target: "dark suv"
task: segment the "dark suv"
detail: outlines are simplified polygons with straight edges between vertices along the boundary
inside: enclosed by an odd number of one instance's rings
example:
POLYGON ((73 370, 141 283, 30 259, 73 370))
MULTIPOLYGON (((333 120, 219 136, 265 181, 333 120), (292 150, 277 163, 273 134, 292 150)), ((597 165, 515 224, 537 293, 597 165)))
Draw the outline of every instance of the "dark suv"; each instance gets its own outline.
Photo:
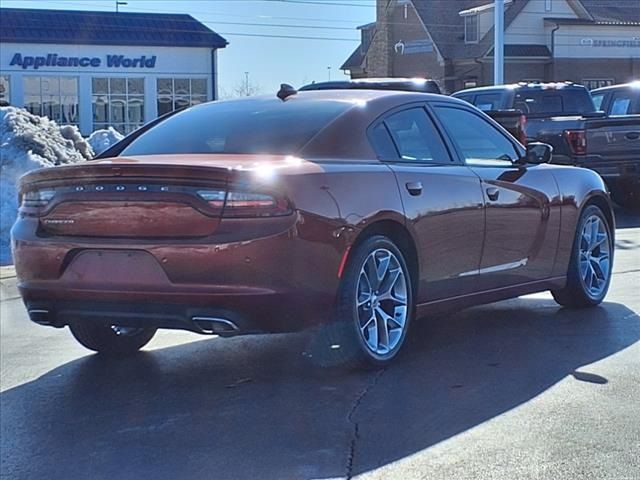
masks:
POLYGON ((627 115, 640 114, 640 80, 628 83, 600 88, 591 91, 594 103, 597 109, 603 111, 608 115, 627 115))
POLYGON ((394 90, 441 94, 441 91, 436 81, 430 79, 416 78, 366 78, 359 79, 319 82, 306 85, 300 88, 299 91, 314 90, 356 89, 394 90))

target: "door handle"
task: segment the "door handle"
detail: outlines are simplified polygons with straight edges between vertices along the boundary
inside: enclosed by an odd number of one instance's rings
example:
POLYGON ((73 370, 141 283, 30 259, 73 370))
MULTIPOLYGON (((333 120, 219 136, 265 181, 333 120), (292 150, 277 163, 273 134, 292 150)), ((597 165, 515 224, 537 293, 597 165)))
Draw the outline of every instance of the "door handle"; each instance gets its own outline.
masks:
POLYGON ((421 182, 408 182, 407 184, 406 182, 406 187, 410 195, 414 196, 418 196, 422 194, 423 186, 421 182))
POLYGON ((628 132, 625 136, 627 139, 632 140, 636 140, 640 138, 640 132, 628 132))
POLYGON ((489 200, 494 201, 498 200, 499 196, 499 189, 495 187, 490 187, 486 189, 487 197, 488 195, 489 200))

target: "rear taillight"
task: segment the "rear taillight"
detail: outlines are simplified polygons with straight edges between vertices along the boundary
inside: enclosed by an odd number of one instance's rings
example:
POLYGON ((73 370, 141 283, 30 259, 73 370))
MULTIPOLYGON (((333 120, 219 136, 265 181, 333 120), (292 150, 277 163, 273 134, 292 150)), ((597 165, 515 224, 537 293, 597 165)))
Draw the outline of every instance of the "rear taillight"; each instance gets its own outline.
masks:
POLYGON ((586 134, 585 130, 565 130, 564 133, 565 138, 571 150, 574 155, 585 155, 587 152, 587 141, 586 134))
POLYGON ((520 115, 519 120, 519 137, 518 139, 522 145, 526 146, 528 142, 526 131, 526 127, 527 119, 526 115, 522 114, 524 115, 520 115))
POLYGON ((38 208, 45 207, 51 200, 55 195, 55 190, 33 190, 22 193, 20 205, 24 207, 38 208))
POLYGON ((289 202, 284 199, 269 194, 253 192, 231 191, 227 192, 211 190, 198 191, 198 195, 214 208, 222 210, 222 216, 229 218, 252 217, 266 217, 287 215, 292 212, 289 202))

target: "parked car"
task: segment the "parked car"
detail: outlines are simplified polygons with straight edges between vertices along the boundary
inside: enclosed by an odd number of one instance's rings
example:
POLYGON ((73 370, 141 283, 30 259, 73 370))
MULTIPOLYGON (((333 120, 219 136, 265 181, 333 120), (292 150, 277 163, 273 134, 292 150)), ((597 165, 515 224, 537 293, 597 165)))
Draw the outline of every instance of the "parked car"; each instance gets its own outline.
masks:
POLYGON ((597 93, 598 108, 603 107, 609 112, 620 113, 624 110, 625 116, 607 116, 606 112, 598 111, 586 87, 569 83, 537 84, 523 84, 476 88, 457 92, 453 96, 469 102, 484 111, 503 126, 524 144, 530 141, 546 142, 554 147, 553 163, 572 165, 593 169, 604 178, 615 201, 625 207, 634 209, 640 207, 640 115, 625 115, 633 112, 638 99, 628 96, 634 89, 626 87, 615 95, 609 86, 601 98, 597 93))
POLYGON ((592 90, 591 93, 595 106, 597 110, 604 111, 606 115, 623 115, 640 114, 640 81, 636 81, 625 84, 608 86, 592 90))
POLYGON ((440 94, 441 90, 435 80, 420 78, 401 78, 369 78, 346 80, 319 82, 308 84, 300 88, 299 91, 320 90, 349 89, 367 89, 408 91, 440 94))
POLYGON ((413 322, 427 314, 551 289, 559 305, 588 308, 602 302, 609 286, 614 248, 614 219, 604 183, 594 171, 550 165, 551 147, 531 142, 526 149, 493 120, 465 102, 441 95, 373 90, 331 90, 298 92, 285 88, 285 94, 202 104, 176 113, 135 132, 109 150, 110 158, 27 173, 20 181, 20 214, 12 230, 12 245, 20 291, 32 321, 43 325, 67 327, 80 343, 91 350, 116 355, 130 354, 149 342, 158 328, 181 329, 224 336, 295 331, 318 325, 327 350, 347 364, 385 365, 399 353, 413 322))

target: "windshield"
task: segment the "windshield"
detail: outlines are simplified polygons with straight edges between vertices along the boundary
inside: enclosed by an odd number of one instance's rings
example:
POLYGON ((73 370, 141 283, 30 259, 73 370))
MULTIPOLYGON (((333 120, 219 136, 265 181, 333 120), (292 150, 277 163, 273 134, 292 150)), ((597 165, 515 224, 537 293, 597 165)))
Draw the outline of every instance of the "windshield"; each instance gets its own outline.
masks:
POLYGON ((276 154, 291 154, 297 152, 318 132, 351 106, 348 102, 330 101, 302 101, 292 100, 283 102, 277 99, 257 98, 250 100, 214 103, 193 107, 170 117, 144 133, 121 152, 120 156, 139 155, 192 153, 222 153, 245 154, 265 153, 276 154))

